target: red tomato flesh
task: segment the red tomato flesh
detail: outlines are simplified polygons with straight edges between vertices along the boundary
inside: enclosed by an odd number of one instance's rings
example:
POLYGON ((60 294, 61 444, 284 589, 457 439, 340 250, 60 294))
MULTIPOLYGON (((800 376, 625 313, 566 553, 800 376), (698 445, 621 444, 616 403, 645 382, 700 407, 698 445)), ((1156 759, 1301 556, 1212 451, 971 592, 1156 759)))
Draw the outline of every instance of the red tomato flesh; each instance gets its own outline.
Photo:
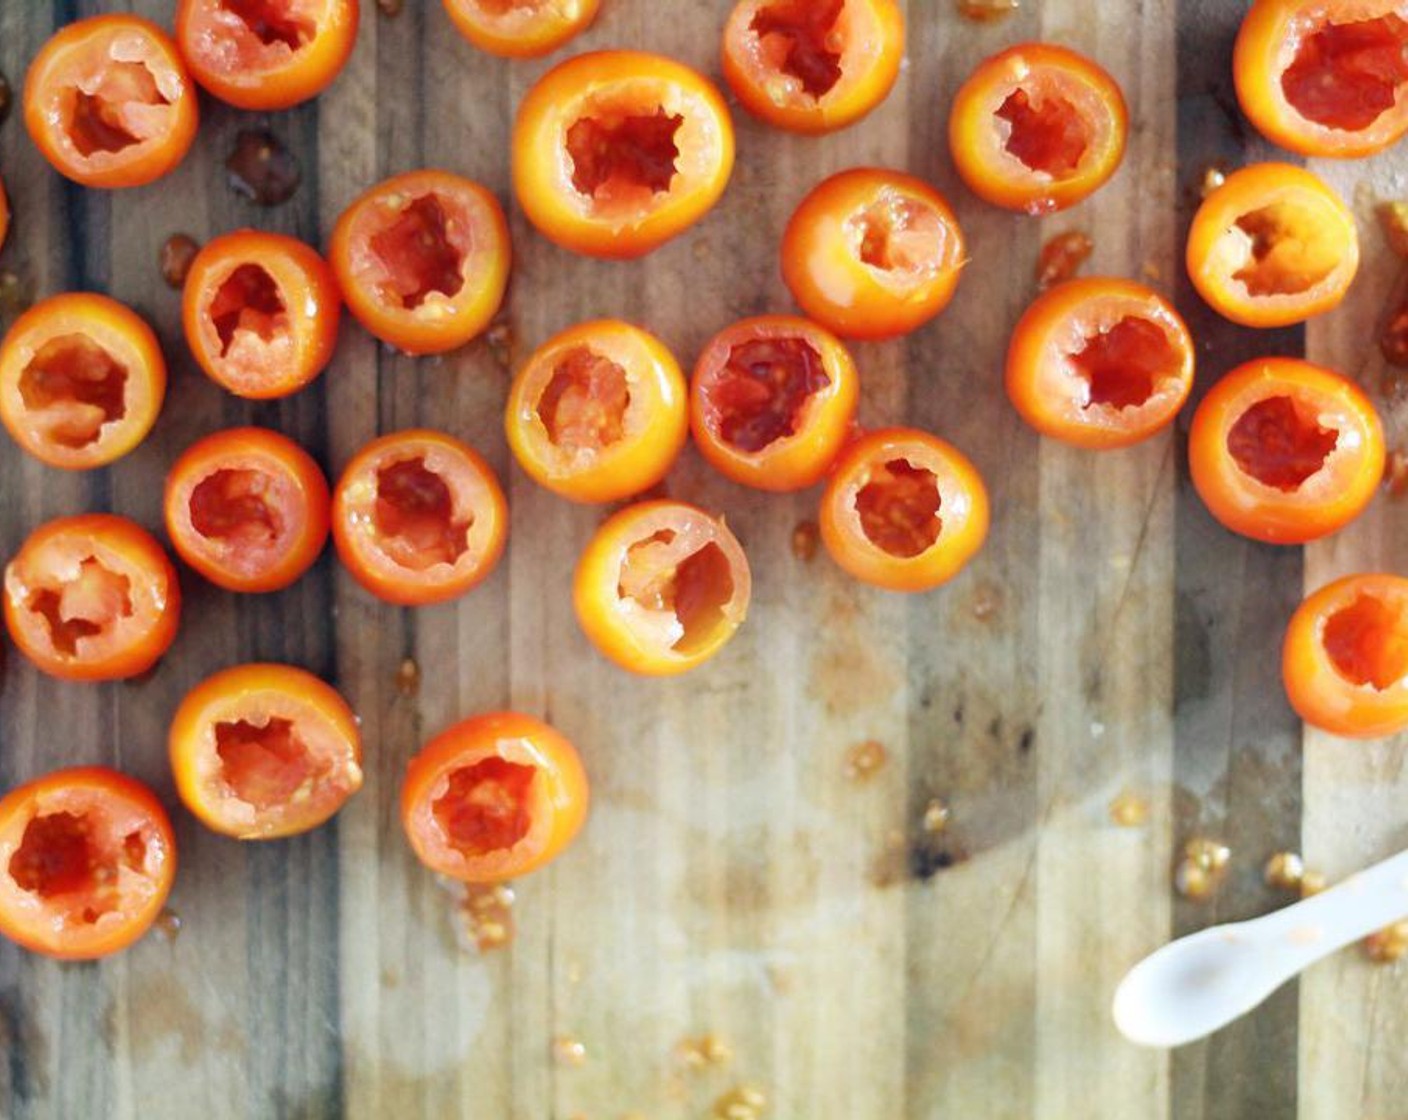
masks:
POLYGON ((782 0, 759 10, 751 22, 750 30, 758 36, 762 52, 773 69, 797 79, 807 94, 819 99, 831 91, 840 79, 842 53, 837 42, 836 25, 844 5, 844 0, 782 0))
POLYGON ((228 357, 239 335, 256 345, 267 344, 288 333, 290 326, 286 305, 272 276, 259 264, 244 264, 235 269, 219 288, 209 307, 209 314, 220 340, 222 357, 228 357))
POLYGON ((46 427, 47 436, 63 446, 78 449, 97 441, 103 425, 122 419, 126 413, 126 386, 129 371, 103 348, 84 335, 74 334, 52 338, 41 347, 20 377, 19 389, 25 406, 31 413, 48 415, 54 419, 46 427))
POLYGON ((117 837, 97 807, 83 812, 62 811, 34 817, 26 826, 20 844, 11 857, 7 871, 18 887, 37 896, 46 903, 57 904, 66 899, 71 906, 82 901, 82 910, 73 917, 91 926, 103 915, 118 909, 122 902, 119 875, 120 866, 144 876, 148 842, 139 829, 117 837))
POLYGON ((851 219, 852 233, 859 243, 858 256, 863 263, 880 271, 901 273, 914 276, 926 276, 949 260, 948 231, 941 217, 932 207, 887 190, 884 196, 851 219))
POLYGON ((1245 411, 1230 428, 1227 438, 1228 450, 1243 472, 1268 486, 1287 492, 1294 491, 1321 469, 1338 442, 1338 431, 1321 428, 1313 415, 1288 396, 1274 396, 1257 402, 1245 411))
POLYGON ((599 451, 621 440, 625 430, 625 415, 631 400, 625 370, 617 363, 583 346, 570 350, 558 361, 551 378, 540 396, 536 409, 552 443, 570 452, 582 450, 599 451))
POLYGON ((259 470, 239 468, 222 468, 202 480, 192 491, 189 506, 192 526, 204 537, 223 540, 244 550, 262 550, 272 548, 281 534, 280 519, 267 500, 272 482, 268 475, 259 470))
POLYGON ((1034 98, 1024 89, 1018 88, 1007 97, 995 115, 1010 125, 1010 131, 1004 146, 1007 151, 1033 171, 1046 173, 1055 178, 1068 176, 1075 172, 1093 139, 1090 124, 1068 99, 1049 91, 1034 98))
POLYGON ((463 267, 469 248, 470 215, 442 196, 432 191, 409 202, 391 223, 370 236, 370 250, 382 273, 382 287, 407 310, 417 309, 433 291, 448 298, 457 295, 464 286, 463 267))
POLYGON ((129 578, 111 571, 94 557, 81 561, 78 577, 62 584, 59 589, 41 588, 32 592, 26 604, 29 610, 42 616, 47 623, 55 650, 68 656, 76 656, 78 641, 104 633, 118 618, 131 616, 134 610, 130 594, 131 587, 129 578))
POLYGON ((498 757, 490 757, 450 772, 446 792, 433 802, 432 810, 450 846, 469 857, 476 857, 511 848, 526 837, 532 824, 528 803, 530 790, 537 773, 536 767, 514 763, 498 757))
POLYGON ((121 62, 108 59, 99 73, 100 80, 90 91, 74 87, 72 108, 67 130, 75 148, 84 158, 99 152, 116 153, 140 142, 157 130, 142 127, 144 106, 166 107, 172 104, 160 91, 150 70, 142 62, 121 62))
POLYGON ((1395 104, 1398 87, 1408 79, 1408 21, 1390 13, 1379 18, 1343 23, 1327 23, 1301 40, 1293 62, 1281 76, 1283 94, 1302 116, 1328 128, 1353 131, 1366 129, 1395 104))
POLYGON ((1071 364, 1089 386, 1084 408, 1107 404, 1117 409, 1141 406, 1147 402, 1161 378, 1176 375, 1182 364, 1181 356, 1161 326, 1136 316, 1125 316, 1110 329, 1088 338, 1083 348, 1071 356, 1071 364))
POLYGON ((1323 281, 1337 267, 1340 250, 1339 245, 1329 245, 1317 234, 1321 216, 1316 212, 1290 202, 1278 202, 1243 215, 1236 220, 1237 227, 1251 239, 1251 260, 1233 276, 1244 284, 1249 294, 1255 297, 1303 293, 1323 281))
POLYGON ((678 149, 674 137, 684 122, 683 115, 670 115, 657 105, 651 112, 629 104, 597 105, 590 114, 580 117, 567 129, 566 148, 573 165, 572 183, 578 192, 594 200, 597 212, 618 207, 626 211, 645 205, 653 195, 668 191, 677 172, 678 149))
POLYGON ((723 619, 724 609, 734 598, 734 585, 732 571, 727 556, 716 543, 710 542, 683 557, 675 531, 665 529, 631 545, 622 563, 618 590, 621 597, 631 599, 649 612, 673 613, 679 624, 679 634, 669 647, 683 653, 691 653, 700 641, 709 639, 723 619))
POLYGON ((710 388, 711 402, 720 415, 719 433, 728 444, 748 453, 757 453, 777 440, 796 434, 801 424, 801 415, 810 397, 831 385, 820 353, 808 342, 799 338, 753 339, 731 347, 727 361, 710 388))
POLYGON ((1326 652, 1340 674, 1351 683, 1384 691, 1408 677, 1408 620, 1404 611, 1370 594, 1361 593, 1353 603, 1330 616, 1324 623, 1323 642, 1326 652))
POLYGON ((214 728, 217 754, 220 760, 222 778, 237 798, 261 811, 285 806, 296 800, 300 789, 312 790, 334 773, 331 759, 311 749, 295 731, 292 720, 273 717, 259 725, 244 720, 217 723, 214 728))
POLYGON ((221 0, 221 7, 239 19, 247 28, 250 36, 231 37, 225 45, 236 50, 239 62, 251 68, 257 67, 263 58, 271 52, 262 49, 280 44, 295 52, 313 40, 317 30, 316 21, 300 17, 298 9, 303 6, 296 0, 221 0))
POLYGON ((864 534, 877 547, 894 556, 905 558, 919 556, 933 546, 943 527, 938 515, 941 503, 936 476, 928 469, 917 467, 902 459, 894 459, 872 470, 869 480, 856 495, 855 505, 864 534))
POLYGON ((420 572, 441 563, 453 565, 468 549, 468 534, 472 524, 472 517, 462 521, 453 520, 453 500, 448 486, 442 477, 427 468, 423 456, 381 467, 377 473, 377 494, 373 515, 382 548, 397 564, 420 572))

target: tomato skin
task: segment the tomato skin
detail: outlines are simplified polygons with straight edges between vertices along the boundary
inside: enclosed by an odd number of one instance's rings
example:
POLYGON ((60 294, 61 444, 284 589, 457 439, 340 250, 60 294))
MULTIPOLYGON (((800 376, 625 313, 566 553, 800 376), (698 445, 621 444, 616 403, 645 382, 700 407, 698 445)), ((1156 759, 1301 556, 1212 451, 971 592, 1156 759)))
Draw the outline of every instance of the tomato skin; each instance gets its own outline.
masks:
POLYGON ((1356 273, 1360 256, 1354 215, 1329 185, 1308 169, 1290 164, 1265 162, 1238 169, 1204 199, 1191 222, 1186 249, 1186 266, 1190 279, 1204 301, 1225 318, 1244 326, 1266 328, 1292 325, 1340 305, 1356 273), (1250 249, 1236 247, 1251 244, 1248 235, 1237 227, 1238 220, 1275 205, 1291 203, 1312 208, 1316 239, 1334 256, 1333 265, 1325 276, 1301 292, 1253 295, 1245 282, 1235 277, 1234 266, 1248 267, 1250 249))
POLYGON ((695 442, 704 458, 725 476, 743 485, 774 492, 788 492, 807 488, 823 478, 849 436, 859 397, 859 376, 847 348, 827 330, 807 320, 792 316, 770 315, 741 320, 715 335, 705 346, 696 363, 691 383, 690 422, 695 442), (830 382, 808 396, 796 420, 796 431, 780 436, 756 452, 732 444, 722 435, 725 412, 716 399, 733 350, 743 344, 796 339, 812 348, 830 382))
POLYGON ((1245 363, 1226 374, 1201 401, 1191 424, 1188 449, 1192 481, 1201 499, 1215 518, 1231 531, 1268 543, 1301 544, 1336 532, 1359 515, 1373 497, 1382 478, 1386 453, 1382 426, 1374 407, 1357 385, 1333 371, 1293 358, 1262 358, 1245 363), (1229 433, 1247 410, 1262 401, 1282 395, 1314 409, 1320 424, 1330 420, 1342 435, 1348 435, 1350 447, 1332 452, 1322 469, 1290 493, 1266 484, 1245 472, 1228 450, 1229 433))
POLYGON ((521 467, 539 484, 572 501, 595 503, 620 500, 649 489, 664 477, 677 459, 688 436, 688 389, 678 363, 662 342, 646 331, 619 320, 595 320, 570 327, 539 347, 514 377, 506 408, 507 441, 521 467), (553 441, 539 409, 560 361, 583 350, 614 362, 625 372, 629 397, 620 438, 605 448, 566 450, 553 441))
POLYGON ((982 547, 990 521, 987 491, 975 466, 957 449, 937 437, 914 429, 890 428, 867 433, 848 445, 834 466, 821 501, 819 521, 822 542, 838 566, 857 579, 888 590, 906 592, 928 591, 952 579, 982 547), (878 466, 899 459, 932 472, 941 502, 938 513, 942 526, 934 542, 923 551, 908 557, 895 555, 878 546, 866 534, 857 511, 858 496, 878 466))
POLYGON ((145 185, 167 174, 182 161, 194 140, 198 121, 197 99, 179 52, 165 32, 152 22, 126 13, 90 17, 67 25, 54 34, 35 57, 27 73, 23 96, 24 120, 31 139, 54 168, 71 180, 92 188, 121 188, 145 185), (117 81, 109 53, 115 44, 144 68, 168 106, 165 111, 145 112, 138 127, 125 114, 121 123, 152 132, 149 136, 112 151, 100 146, 83 155, 64 120, 73 113, 64 105, 77 80, 95 88, 104 80, 117 81))
POLYGON ((1071 280, 1047 290, 1030 305, 1014 329, 1007 356, 1005 378, 1008 397, 1022 418, 1041 434, 1078 447, 1093 449, 1123 448, 1148 439, 1167 427, 1187 400, 1194 378, 1194 346, 1186 325, 1168 301, 1146 286, 1117 278, 1096 277, 1071 280), (1165 372, 1152 386, 1146 402, 1132 407, 1089 406, 1090 385, 1073 370, 1072 344, 1104 333, 1128 316, 1158 328, 1166 345, 1177 355, 1175 369, 1165 372))
POLYGON ((454 725, 430 740, 408 765, 400 801, 402 826, 417 858, 432 871, 469 883, 492 883, 525 875, 550 863, 568 847, 585 823, 589 805, 589 782, 574 745, 553 727, 535 718, 511 710, 477 715, 454 725), (448 792, 451 774, 493 758, 534 769, 531 791, 524 802, 530 820, 527 833, 510 847, 472 855, 454 846, 436 817, 434 803, 448 792))
POLYGON ((504 58, 533 58, 551 53, 586 30, 594 22, 601 0, 573 0, 532 8, 511 6, 508 11, 497 15, 484 10, 478 0, 443 0, 444 7, 451 21, 462 36, 477 48, 504 58))
POLYGON ((223 0, 178 0, 175 19, 176 39, 193 78, 210 94, 235 107, 256 111, 282 110, 307 101, 327 89, 342 71, 356 42, 359 19, 359 0, 322 0, 316 15, 308 10, 309 5, 293 5, 315 25, 310 38, 294 52, 283 46, 263 45, 246 24, 230 14, 223 0), (256 61, 238 55, 252 51, 260 56, 256 61))
POLYGON ((154 332, 136 313, 114 300, 95 293, 65 293, 41 301, 22 313, 0 343, 0 419, 20 447, 47 465, 68 470, 85 470, 107 465, 133 450, 147 435, 161 410, 166 388, 166 365, 154 332), (56 401, 33 409, 24 396, 25 373, 50 343, 69 335, 78 335, 103 350, 127 371, 121 390, 122 416, 100 424, 92 440, 80 444, 56 438, 64 426, 75 422, 74 408, 54 407, 56 401))
POLYGON ((912 332, 938 315, 951 301, 966 259, 964 242, 957 220, 944 197, 919 178, 880 168, 858 168, 838 173, 822 182, 801 202, 786 227, 780 252, 783 280, 806 315, 842 338, 887 339, 912 332), (874 267, 861 258, 864 242, 858 219, 875 207, 917 206, 937 224, 938 245, 926 247, 926 276, 902 270, 874 267))
POLYGON ((175 876, 177 858, 173 830, 165 810, 149 788, 137 780, 104 766, 62 769, 16 787, 0 799, 0 933, 28 950, 61 960, 91 960, 107 956, 130 946, 144 935, 162 911, 175 876), (36 900, 35 892, 19 885, 11 869, 32 820, 61 814, 82 815, 89 823, 87 854, 99 840, 112 862, 105 870, 116 878, 89 885, 82 895, 66 890, 57 896, 71 898, 69 906, 60 906, 57 900, 36 900), (95 922, 69 920, 80 905, 109 903, 117 902, 95 922), (133 866, 132 857, 112 851, 135 834, 143 843, 140 866, 133 866))
POLYGON ((981 63, 959 89, 952 106, 949 121, 949 145, 957 172, 974 194, 993 205, 1034 215, 1051 213, 1072 206, 1092 194, 1114 174, 1123 159, 1128 127, 1128 112, 1121 90, 1112 76, 1092 60, 1066 48, 1044 43, 1024 43, 1007 49, 981 63), (1006 132, 996 126, 996 114, 1013 92, 1037 80, 1056 86, 1061 93, 1080 98, 1079 114, 1093 132, 1090 145, 1070 174, 1057 177, 1035 171, 1005 148, 1006 132))
POLYGON ((507 286, 511 262, 511 244, 506 218, 496 196, 478 183, 440 170, 419 170, 396 175, 376 185, 352 202, 338 219, 330 242, 329 259, 347 306, 366 329, 376 337, 412 355, 440 353, 460 347, 479 335, 498 312, 507 286), (367 270, 381 267, 373 263, 372 239, 405 213, 407 205, 430 196, 455 209, 450 226, 461 225, 470 235, 457 269, 462 286, 451 298, 433 291, 414 309, 388 297, 367 270))
POLYGON ((590 256, 612 259, 634 259, 655 249, 701 219, 723 194, 734 164, 734 131, 728 108, 716 87, 696 70, 663 56, 634 51, 604 51, 579 55, 555 66, 534 85, 520 104, 512 134, 512 176, 515 193, 528 219, 542 234, 560 246, 590 256), (648 116, 662 110, 682 120, 672 139, 678 152, 669 189, 651 194, 649 204, 623 203, 616 214, 601 212, 596 197, 579 190, 574 183, 575 163, 568 150, 568 130, 605 106, 617 116, 624 105, 648 116))
POLYGON ((776 5, 767 0, 740 0, 732 11, 723 33, 722 70, 729 87, 746 109, 770 125, 804 134, 820 134, 841 129, 863 118, 880 105, 890 93, 898 77, 905 50, 905 26, 903 12, 895 0, 844 0, 836 25, 845 24, 845 44, 837 61, 839 72, 835 85, 819 97, 808 94, 797 77, 782 73, 763 49, 761 37, 752 30, 752 23, 764 9, 776 5))
MULTIPOLYGON (((77 681, 117 680, 137 676, 149 669, 166 651, 176 635, 180 613, 180 592, 176 572, 164 550, 148 532, 126 518, 108 514, 88 514, 51 520, 31 533, 5 569, 4 617, 13 642, 32 663, 50 676, 77 681), (73 571, 90 557, 109 571, 127 579, 131 611, 116 622, 104 619, 106 634, 80 635, 71 654, 55 647, 50 626, 31 605, 32 595, 52 590, 62 596, 69 588, 92 608, 91 598, 102 592, 73 571), (69 577, 57 581, 56 564, 69 577)), ((63 621, 92 617, 64 612, 62 599, 56 606, 63 621)))
POLYGON ((164 512, 168 536, 181 559, 212 583, 235 592, 270 592, 290 586, 310 568, 321 552, 329 535, 331 501, 327 482, 319 466, 302 447, 279 433, 254 426, 213 433, 189 447, 169 469, 165 487, 164 512), (192 504, 198 487, 221 471, 258 471, 264 482, 259 497, 264 509, 273 513, 281 545, 277 550, 263 549, 261 556, 247 543, 204 534, 196 527, 192 504))
POLYGON ((217 237, 203 247, 192 261, 183 289, 182 320, 186 340, 199 365, 213 381, 240 397, 257 400, 274 399, 296 392, 317 377, 333 358, 341 314, 341 296, 331 268, 314 249, 289 236, 246 229, 217 237), (223 341, 212 314, 222 289, 239 269, 258 267, 282 303, 282 324, 268 341, 257 330, 238 320, 228 344, 223 341))

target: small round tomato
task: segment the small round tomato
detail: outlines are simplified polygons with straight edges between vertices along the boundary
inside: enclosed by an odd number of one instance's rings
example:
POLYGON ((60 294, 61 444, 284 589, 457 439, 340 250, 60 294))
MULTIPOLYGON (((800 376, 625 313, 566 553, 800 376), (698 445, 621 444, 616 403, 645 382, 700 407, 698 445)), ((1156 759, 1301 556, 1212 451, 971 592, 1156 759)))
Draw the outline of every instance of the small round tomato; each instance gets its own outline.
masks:
POLYGON ((782 277, 804 313, 843 338, 886 339, 911 332, 938 315, 950 302, 966 259, 964 241, 956 219, 943 196, 918 178, 887 170, 864 168, 845 171, 826 179, 803 200, 786 227, 781 249, 782 277))
POLYGON ((133 187, 151 183, 179 165, 194 140, 198 121, 197 98, 175 44, 157 25, 131 14, 93 16, 67 25, 51 37, 30 64, 23 95, 24 120, 30 136, 45 158, 63 175, 85 186, 101 188, 133 187))
POLYGON ((338 692, 308 671, 283 664, 247 664, 217 672, 185 695, 174 716, 169 733, 169 754, 178 795, 189 811, 211 830, 243 840, 275 839, 309 831, 331 818, 362 785, 361 744, 356 717, 338 692))
POLYGON ((987 493, 975 466, 953 446, 923 431, 894 428, 875 431, 858 438, 842 453, 829 480, 821 502, 819 522, 822 541, 836 563, 855 578, 889 590, 912 592, 933 589, 956 575, 980 549, 988 532, 989 508, 987 493))
POLYGON ((723 38, 723 75, 738 99, 751 112, 772 125, 803 133, 817 134, 840 129, 866 116, 888 96, 898 77, 905 48, 904 16, 897 0, 739 0, 727 22, 723 38))
POLYGON ((270 399, 290 395, 318 376, 333 357, 341 311, 341 297, 330 267, 312 248, 288 236, 243 229, 214 239, 200 250, 191 263, 183 288, 182 315, 186 339, 197 362, 214 381, 237 395, 252 399, 270 399))
POLYGON ((0 419, 20 447, 52 467, 77 470, 106 466, 135 448, 150 431, 160 410, 166 389, 166 366, 155 334, 139 316, 115 300, 94 293, 67 293, 41 301, 21 315, 0 344, 0 419))
POLYGON ((467 719, 436 736, 410 761, 401 795, 401 819, 407 838, 420 861, 436 873, 467 882, 496 882, 524 875, 549 863, 566 849, 585 823, 589 801, 587 777, 574 746, 554 728, 530 716, 504 710, 467 719))
POLYGON ((287 437, 267 429, 248 427, 219 432, 194 443, 172 466, 166 481, 164 507, 167 532, 179 557, 215 585, 237 592, 268 592, 288 587, 309 569, 321 552, 329 533, 330 499, 327 483, 318 465, 306 451, 287 437))
POLYGON ((1194 372, 1194 346, 1183 320, 1166 300, 1144 285, 1121 279, 1091 278, 1071 280, 1045 292, 1029 306, 1014 330, 1006 361, 1006 388, 1011 402, 1027 423, 1043 434, 1081 448, 1122 448, 1151 437, 1171 422, 1190 394, 1194 372))
POLYGON ((408 606, 441 602, 463 595, 489 575, 503 553, 508 525, 508 511, 503 491, 491 467, 472 449, 442 432, 409 430, 383 436, 364 447, 348 465, 335 489, 331 529, 339 557, 356 580, 370 592, 386 601, 408 606))
POLYGON ((1339 579, 1307 597, 1291 618, 1283 648, 1283 677, 1290 703, 1303 720, 1330 733, 1350 738, 1383 738, 1408 729, 1408 579, 1392 574, 1359 574, 1339 579))
POLYGON ((601 526, 581 555, 574 579, 574 605, 582 628, 594 645, 617 665, 640 674, 662 676, 683 673, 713 656, 728 642, 746 616, 751 594, 751 574, 742 547, 722 519, 685 503, 661 500, 638 503, 616 513, 601 526))
POLYGON ((629 50, 587 53, 559 64, 535 84, 520 105, 512 136, 512 174, 515 191, 526 216, 548 239, 577 252, 604 258, 634 258, 650 252, 700 219, 722 195, 734 165, 733 125, 722 97, 710 81, 686 65, 658 55, 629 50))
POLYGON ((787 316, 764 316, 737 322, 711 338, 697 361, 691 384, 690 420, 695 440, 704 457, 729 479, 760 489, 783 492, 803 489, 820 481, 846 441, 857 406, 860 380, 848 351, 831 333, 804 319, 787 316))
POLYGON ((171 889, 176 869, 175 841, 168 816, 152 791, 137 780, 103 766, 58 770, 13 789, 0 800, 0 933, 31 951, 66 960, 93 960, 124 949, 142 937, 160 914, 171 889))
POLYGON ((1227 373, 1206 395, 1196 411, 1190 431, 1188 451, 1193 485, 1212 514, 1226 527, 1245 536, 1272 543, 1299 544, 1325 536, 1353 521, 1370 501, 1383 476, 1386 453, 1382 425, 1370 401, 1354 383, 1332 371, 1298 359, 1267 358, 1250 361, 1227 373))
POLYGON ((176 635, 180 611, 180 595, 176 572, 165 552, 150 534, 128 519, 108 514, 89 514, 52 520, 32 532, 5 569, 4 618, 12 638, 23 654, 44 672, 59 678, 83 681, 124 679, 146 672, 166 651, 176 635))
POLYGON ((1408 132, 1408 11, 1401 0, 1256 0, 1245 16, 1235 44, 1233 70, 1238 98, 1244 113, 1264 136, 1281 146, 1306 156, 1347 158, 1373 154, 1390 146, 1408 132))
POLYGON ((193 78, 212 95, 239 108, 260 111, 285 109, 309 99, 324 91, 342 71, 355 44, 359 19, 359 0, 177 0, 176 38, 193 78))
POLYGON ((618 501, 652 487, 665 476, 681 452, 688 433, 687 389, 677 361, 661 341, 643 330, 617 319, 582 323, 555 336, 533 353, 512 382, 506 412, 506 438, 520 465, 535 481, 562 496, 580 502, 618 501))
POLYGON ((971 190, 988 203, 1032 214, 1044 214, 1067 208, 1089 196, 1115 174, 1124 154, 1128 122, 1126 105, 1119 87, 1111 75, 1090 59, 1060 46, 1039 43, 1014 46, 982 62, 957 93, 949 120, 950 149, 957 171, 971 190))
POLYGON ((331 240, 330 260, 347 305, 366 329, 380 339, 410 354, 441 353, 464 345, 483 331, 500 308, 508 280, 511 252, 507 222, 497 199, 481 185, 444 171, 426 170, 403 173, 378 184, 354 201, 337 221, 331 240))
POLYGON ((455 27, 473 46, 498 56, 512 58, 536 57, 550 53, 587 29, 596 16, 601 0, 443 0, 445 9, 455 27))

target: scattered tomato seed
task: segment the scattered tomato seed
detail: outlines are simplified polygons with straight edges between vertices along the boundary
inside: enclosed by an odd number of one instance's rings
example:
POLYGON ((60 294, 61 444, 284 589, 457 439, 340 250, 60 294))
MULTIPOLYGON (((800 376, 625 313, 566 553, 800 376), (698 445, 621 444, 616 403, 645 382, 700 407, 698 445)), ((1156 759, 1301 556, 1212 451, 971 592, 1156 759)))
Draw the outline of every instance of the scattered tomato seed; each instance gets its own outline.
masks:
POLYGON ((983 23, 995 22, 1008 18, 1019 10, 1021 0, 956 0, 957 9, 960 16, 972 22, 983 23))
POLYGON ((1038 288, 1042 290, 1072 278, 1092 253, 1094 247, 1092 239, 1082 231, 1071 230, 1055 235, 1042 246, 1038 257, 1035 274, 1038 288))
POLYGON ((714 1105, 713 1114, 716 1120, 757 1120, 764 1115, 767 1102, 765 1094, 759 1089, 753 1086, 744 1085, 734 1088, 717 1099, 714 1105))
POLYGON ((1294 891, 1300 891, 1305 872, 1304 862, 1298 854, 1290 852, 1279 852, 1270 857, 1264 869, 1264 879, 1269 886, 1279 889, 1294 891))
POLYGON ((458 904, 459 918, 456 931, 461 943, 482 953, 504 948, 511 944, 515 933, 513 910, 516 895, 508 884, 454 884, 450 887, 461 896, 458 904))
POLYGON ((1196 836, 1185 844, 1183 857, 1175 870, 1174 884, 1179 893, 1192 900, 1204 899, 1216 891, 1224 878, 1230 858, 1230 849, 1216 840, 1196 836))
POLYGON ((511 371, 517 367, 517 340, 512 321, 501 314, 491 322, 485 333, 485 341, 495 362, 504 370, 511 371))
POLYGON ((946 803, 938 799, 933 799, 926 806, 921 819, 921 826, 924 832, 930 835, 935 835, 946 831, 951 819, 951 811, 946 803))
POLYGON ((804 562, 811 562, 817 554, 820 542, 819 524, 814 520, 807 519, 797 522, 792 534, 791 547, 794 557, 804 562))
POLYGON ((1138 828, 1146 823, 1150 814, 1151 806, 1148 797, 1129 791, 1123 791, 1110 802, 1109 815, 1112 822, 1121 828, 1138 828))
POLYGON ((845 763, 845 775, 850 781, 859 783, 871 780, 887 763, 887 753, 885 747, 877 740, 871 739, 856 744, 848 750, 845 763))
POLYGON ((1390 201, 1379 204, 1378 213, 1388 244, 1397 256, 1408 258, 1408 202, 1400 201, 1390 201))
POLYGON ((175 942, 182 929, 182 920, 178 913, 169 907, 164 907, 158 915, 154 923, 154 927, 161 936, 169 942, 175 942))
POLYGON ((421 680, 421 673, 419 665, 414 658, 406 657, 401 662, 395 675, 395 687, 402 696, 413 697, 419 693, 421 680))
POLYGON ((1199 193, 1201 198, 1206 198, 1225 183, 1227 176, 1227 169, 1215 163, 1206 167, 1200 180, 1199 193))
POLYGON ((688 1036, 680 1041, 675 1050, 676 1057, 682 1065, 691 1070, 698 1070, 710 1066, 726 1065, 734 1056, 731 1047, 716 1035, 709 1033, 698 1036, 688 1036))
POLYGON ((295 156, 273 132, 260 129, 242 129, 237 133, 235 146, 226 163, 231 188, 239 195, 260 206, 271 207, 285 202, 293 196, 301 182, 301 168, 295 156))
POLYGON ((587 1062, 587 1051, 584 1043, 577 1038, 567 1035, 558 1035, 552 1041, 552 1053, 553 1059, 558 1065, 574 1067, 581 1067, 587 1062))
POLYGON ((1388 453, 1385 465, 1384 483, 1391 498, 1402 498, 1408 494, 1408 452, 1395 449, 1388 453))
POLYGON ((181 233, 177 233, 168 238, 162 245, 159 254, 159 265, 162 276, 166 284, 173 289, 180 290, 184 285, 192 263, 199 250, 199 245, 191 236, 181 233))
POLYGON ((1369 958, 1377 963, 1388 964, 1396 962, 1408 953, 1408 919, 1391 924, 1365 938, 1364 949, 1369 958))
POLYGON ((1302 898, 1310 897, 1319 893, 1326 889, 1328 883, 1325 875, 1319 871, 1306 869, 1302 874, 1300 886, 1300 894, 1302 898))

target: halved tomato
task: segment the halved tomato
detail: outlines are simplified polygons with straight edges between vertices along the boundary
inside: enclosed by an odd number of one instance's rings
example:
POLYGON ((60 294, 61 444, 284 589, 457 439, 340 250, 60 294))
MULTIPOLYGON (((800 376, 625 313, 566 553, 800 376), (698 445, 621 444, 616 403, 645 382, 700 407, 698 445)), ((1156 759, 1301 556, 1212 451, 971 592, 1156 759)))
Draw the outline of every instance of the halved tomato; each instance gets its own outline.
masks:
POLYGON ((550 53, 587 29, 596 16, 600 0, 443 0, 445 10, 460 33, 477 48, 502 57, 515 58, 536 57, 550 53))

